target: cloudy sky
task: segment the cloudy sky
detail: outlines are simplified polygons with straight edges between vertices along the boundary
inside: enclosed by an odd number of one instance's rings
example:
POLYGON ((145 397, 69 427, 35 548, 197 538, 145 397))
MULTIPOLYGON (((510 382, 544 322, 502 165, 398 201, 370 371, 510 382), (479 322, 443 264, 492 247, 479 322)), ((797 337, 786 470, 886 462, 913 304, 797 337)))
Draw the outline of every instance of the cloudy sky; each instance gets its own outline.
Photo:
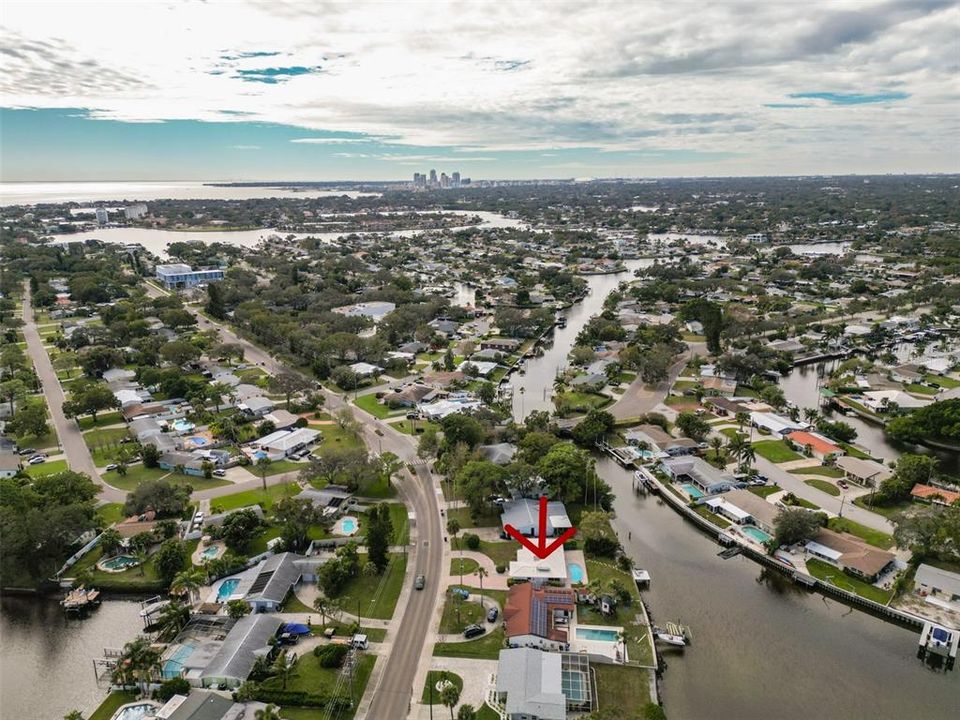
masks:
POLYGON ((336 3, 271 0, 127 2, 6 2, 0 17, 0 176, 3 180, 396 179, 434 168, 478 178, 791 174, 960 171, 960 3, 947 0, 705 2, 586 2, 336 3))

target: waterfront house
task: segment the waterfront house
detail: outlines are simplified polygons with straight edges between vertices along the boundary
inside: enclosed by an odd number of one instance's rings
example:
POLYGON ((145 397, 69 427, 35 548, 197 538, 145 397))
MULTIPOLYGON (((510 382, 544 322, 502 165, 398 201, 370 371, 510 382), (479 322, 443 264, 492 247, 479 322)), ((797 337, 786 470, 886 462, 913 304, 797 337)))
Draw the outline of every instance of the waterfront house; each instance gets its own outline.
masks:
POLYGON ((269 657, 273 650, 271 642, 283 622, 278 616, 254 614, 242 618, 229 630, 218 651, 200 673, 200 683, 202 687, 219 686, 229 688, 236 688, 248 678, 259 657, 269 657))
POLYGON ((805 427, 803 424, 796 422, 772 412, 760 412, 754 411, 750 413, 750 421, 753 426, 760 430, 779 437, 784 437, 796 430, 800 430, 805 427))
POLYGON ((508 569, 508 578, 515 581, 524 580, 541 583, 549 581, 559 581, 565 583, 568 575, 568 570, 565 560, 565 553, 562 546, 543 559, 539 558, 524 546, 518 546, 516 560, 510 562, 508 569))
POLYGON ((777 507, 764 499, 745 489, 732 489, 719 498, 711 498, 705 503, 716 513, 723 516, 740 525, 752 524, 770 535, 774 532, 775 519, 779 511, 777 507))
POLYGON ((749 412, 745 405, 738 401, 727 397, 710 397, 705 399, 703 404, 719 416, 734 416, 738 413, 743 412, 749 412))
POLYGON ((332 312, 349 317, 363 317, 371 319, 375 323, 379 322, 387 315, 395 310, 396 306, 394 303, 382 301, 374 301, 332 308, 332 312))
POLYGON ((842 570, 871 583, 894 563, 895 555, 870 545, 847 533, 838 533, 822 527, 817 535, 805 544, 807 554, 834 565, 842 570))
POLYGON ((505 720, 566 720, 568 712, 586 712, 591 710, 594 693, 588 659, 578 654, 568 653, 550 653, 531 648, 512 648, 500 650, 493 699, 505 720))
POLYGON ((195 689, 188 695, 175 694, 160 708, 156 712, 155 718, 165 720, 238 720, 244 717, 246 710, 244 706, 216 692, 195 689))
POLYGON ((848 456, 843 456, 836 459, 836 467, 843 471, 846 478, 866 487, 876 487, 893 475, 893 470, 876 461, 848 456))
POLYGON ((960 492, 958 492, 935 486, 923 484, 915 484, 911 491, 911 496, 913 500, 939 505, 950 506, 960 501, 960 492))
POLYGON ((542 650, 561 651, 569 649, 568 635, 570 620, 576 616, 575 594, 571 589, 551 587, 535 588, 531 582, 511 585, 503 612, 507 642, 510 647, 534 647, 542 650))
POLYGON ((845 450, 818 433, 805 431, 794 431, 787 434, 786 438, 801 451, 823 461, 845 455, 845 450))
MULTIPOLYGON (((507 502, 504 506, 501 516, 501 524, 504 529, 502 535, 507 536, 505 527, 509 524, 524 536, 531 537, 539 537, 539 501, 530 499, 519 499, 507 502)), ((547 505, 546 536, 551 537, 561 534, 572 527, 564 503, 557 501, 549 501, 547 505)))
POLYGON ((517 351, 521 344, 521 341, 513 338, 495 337, 480 341, 481 349, 494 349, 508 354, 517 351))
POLYGON ((574 378, 570 382, 571 388, 580 391, 597 391, 603 388, 607 383, 607 375, 599 373, 593 373, 580 375, 574 378))
POLYGON ((445 399, 427 404, 419 405, 418 410, 425 419, 438 421, 451 414, 466 412, 471 410, 480 408, 483 404, 478 401, 466 399, 457 400, 445 399))
POLYGON ((860 403, 875 413, 881 413, 886 412, 888 408, 895 406, 904 409, 912 409, 922 407, 931 404, 932 400, 919 398, 899 390, 876 390, 863 393, 860 403))
POLYGON ((915 592, 925 598, 926 602, 960 614, 960 574, 922 563, 917 569, 915 574, 914 587, 915 592))
POLYGON ((457 366, 457 370, 468 375, 475 372, 476 376, 487 378, 498 368, 498 363, 492 362, 467 360, 462 362, 457 366))
POLYGON ((714 467, 701 458, 693 456, 681 456, 679 457, 672 457, 661 460, 661 467, 671 478, 674 482, 691 483, 704 494, 711 495, 728 491, 736 484, 735 478, 725 472, 714 467))

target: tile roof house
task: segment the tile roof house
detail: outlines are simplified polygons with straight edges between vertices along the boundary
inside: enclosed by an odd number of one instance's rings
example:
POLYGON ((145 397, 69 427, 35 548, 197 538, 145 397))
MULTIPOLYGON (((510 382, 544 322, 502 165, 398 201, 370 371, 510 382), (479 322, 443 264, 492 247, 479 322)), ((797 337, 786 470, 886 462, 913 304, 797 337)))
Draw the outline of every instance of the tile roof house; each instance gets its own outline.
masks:
POLYGON ((809 451, 813 457, 823 460, 844 455, 845 451, 840 447, 823 436, 817 433, 804 431, 794 431, 787 434, 786 438, 803 452, 809 451))
POLYGON ((847 533, 838 533, 823 527, 816 536, 805 544, 806 552, 828 562, 853 575, 872 582, 894 562, 895 555, 872 546, 847 533))
POLYGON ((940 505, 954 505, 960 498, 960 492, 952 491, 939 487, 922 484, 916 484, 911 491, 911 495, 913 499, 940 505))
POLYGON ((503 612, 507 639, 510 647, 534 647, 545 650, 561 651, 569 649, 568 634, 570 621, 575 615, 576 609, 574 592, 566 588, 547 587, 537 588, 529 582, 512 585, 509 590, 506 604, 503 612))

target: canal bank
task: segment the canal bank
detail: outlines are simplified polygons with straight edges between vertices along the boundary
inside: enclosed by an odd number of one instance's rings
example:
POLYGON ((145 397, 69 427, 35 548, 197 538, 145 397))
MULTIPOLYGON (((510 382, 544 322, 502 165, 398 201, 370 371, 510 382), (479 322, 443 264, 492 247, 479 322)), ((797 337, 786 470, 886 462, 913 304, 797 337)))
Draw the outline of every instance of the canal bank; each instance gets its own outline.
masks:
POLYGON ((616 492, 614 526, 627 553, 653 577, 645 598, 656 622, 679 621, 691 628, 695 641, 683 652, 664 652, 667 666, 660 691, 669 718, 805 719, 815 717, 821 720, 931 718, 952 718, 960 687, 957 673, 939 674, 927 670, 915 657, 918 634, 859 612, 838 601, 800 588, 788 579, 741 556, 726 560, 717 557, 718 546, 655 496, 636 497, 631 490, 632 474, 604 456, 597 461, 597 470, 616 492))

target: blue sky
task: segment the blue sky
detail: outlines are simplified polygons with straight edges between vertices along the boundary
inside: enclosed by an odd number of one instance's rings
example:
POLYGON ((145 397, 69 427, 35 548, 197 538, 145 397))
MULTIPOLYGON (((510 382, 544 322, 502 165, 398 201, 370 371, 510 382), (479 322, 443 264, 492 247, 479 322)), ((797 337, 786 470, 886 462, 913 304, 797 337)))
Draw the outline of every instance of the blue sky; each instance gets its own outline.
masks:
POLYGON ((0 180, 266 180, 402 179, 433 167, 477 178, 664 176, 958 171, 960 75, 955 43, 960 29, 960 6, 950 0, 832 0, 828 2, 698 5, 696 13, 678 12, 676 2, 578 4, 576 13, 558 3, 420 4, 210 2, 116 3, 9 0, 0 20, 0 180))

